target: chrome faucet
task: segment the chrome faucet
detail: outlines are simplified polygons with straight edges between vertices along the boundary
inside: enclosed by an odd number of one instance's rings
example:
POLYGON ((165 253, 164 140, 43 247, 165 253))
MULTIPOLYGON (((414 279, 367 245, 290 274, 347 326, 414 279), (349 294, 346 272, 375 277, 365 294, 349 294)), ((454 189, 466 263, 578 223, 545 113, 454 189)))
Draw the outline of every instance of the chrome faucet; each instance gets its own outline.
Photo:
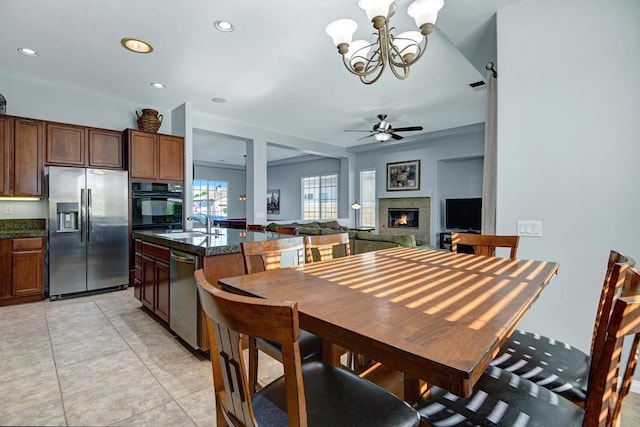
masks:
POLYGON ((206 230, 206 234, 212 234, 211 231, 211 224, 210 217, 207 215, 199 213, 193 214, 195 215, 200 215, 204 217, 206 221, 202 221, 200 218, 193 216, 188 217, 187 220, 194 221, 196 221, 205 226, 206 230))

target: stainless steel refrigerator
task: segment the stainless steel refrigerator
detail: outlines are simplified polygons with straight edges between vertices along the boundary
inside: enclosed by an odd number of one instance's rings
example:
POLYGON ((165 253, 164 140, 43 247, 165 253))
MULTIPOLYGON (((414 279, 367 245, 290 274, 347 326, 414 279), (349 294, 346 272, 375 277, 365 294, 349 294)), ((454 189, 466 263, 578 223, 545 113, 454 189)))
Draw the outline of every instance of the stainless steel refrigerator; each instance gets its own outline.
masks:
POLYGON ((126 171, 65 167, 48 167, 49 218, 49 294, 52 300, 75 294, 125 286, 128 282, 128 183, 126 171))

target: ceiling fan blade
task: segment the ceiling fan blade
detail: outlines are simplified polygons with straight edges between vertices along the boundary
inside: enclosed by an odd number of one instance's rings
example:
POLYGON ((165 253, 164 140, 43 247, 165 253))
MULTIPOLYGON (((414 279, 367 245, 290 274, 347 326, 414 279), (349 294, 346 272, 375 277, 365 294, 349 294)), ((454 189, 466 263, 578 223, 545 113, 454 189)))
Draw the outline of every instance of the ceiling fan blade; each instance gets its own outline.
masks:
POLYGON ((359 141, 370 137, 376 134, 374 133, 372 133, 368 135, 357 139, 357 141, 359 141))
POLYGON ((403 136, 396 134, 392 132, 390 132, 391 137, 396 140, 400 140, 404 138, 403 136))
POLYGON ((423 127, 421 126, 411 126, 409 127, 395 128, 391 129, 395 132, 412 131, 418 131, 423 130, 423 127))
POLYGON ((369 130, 357 130, 350 129, 346 130, 343 131, 347 132, 372 132, 369 130))

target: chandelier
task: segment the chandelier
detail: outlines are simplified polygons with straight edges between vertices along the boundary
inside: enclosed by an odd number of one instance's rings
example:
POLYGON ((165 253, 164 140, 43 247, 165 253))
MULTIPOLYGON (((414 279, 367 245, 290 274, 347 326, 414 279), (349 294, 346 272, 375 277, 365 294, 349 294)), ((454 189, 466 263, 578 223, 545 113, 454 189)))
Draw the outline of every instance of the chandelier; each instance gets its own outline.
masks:
POLYGON ((387 65, 397 78, 403 80, 409 76, 409 67, 417 62, 421 57, 426 49, 428 35, 432 33, 438 12, 443 6, 445 0, 416 0, 410 4, 407 11, 408 15, 414 18, 416 24, 420 31, 408 31, 395 35, 395 27, 389 27, 389 19, 395 12, 396 6, 393 0, 359 0, 357 5, 365 11, 375 30, 373 43, 363 40, 352 41, 353 35, 357 28, 357 23, 350 19, 339 19, 330 23, 326 28, 326 32, 332 39, 339 52, 342 56, 345 67, 352 73, 359 77, 364 84, 371 84, 378 81, 387 65))

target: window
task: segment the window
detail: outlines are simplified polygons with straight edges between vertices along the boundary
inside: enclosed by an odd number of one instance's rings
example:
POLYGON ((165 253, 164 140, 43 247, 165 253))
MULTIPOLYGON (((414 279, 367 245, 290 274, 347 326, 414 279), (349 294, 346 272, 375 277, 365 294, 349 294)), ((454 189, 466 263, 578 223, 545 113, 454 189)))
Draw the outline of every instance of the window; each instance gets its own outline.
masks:
POLYGON ((302 177, 303 201, 302 209, 303 213, 303 219, 337 219, 338 215, 338 174, 326 175, 306 177, 302 177))
POLYGON ((360 170, 360 200, 361 208, 359 211, 361 218, 360 222, 362 227, 376 227, 376 190, 375 186, 376 180, 375 168, 371 170, 360 170))
POLYGON ((193 213, 196 213, 208 215, 213 220, 227 219, 227 195, 228 183, 224 181, 193 180, 193 213))

